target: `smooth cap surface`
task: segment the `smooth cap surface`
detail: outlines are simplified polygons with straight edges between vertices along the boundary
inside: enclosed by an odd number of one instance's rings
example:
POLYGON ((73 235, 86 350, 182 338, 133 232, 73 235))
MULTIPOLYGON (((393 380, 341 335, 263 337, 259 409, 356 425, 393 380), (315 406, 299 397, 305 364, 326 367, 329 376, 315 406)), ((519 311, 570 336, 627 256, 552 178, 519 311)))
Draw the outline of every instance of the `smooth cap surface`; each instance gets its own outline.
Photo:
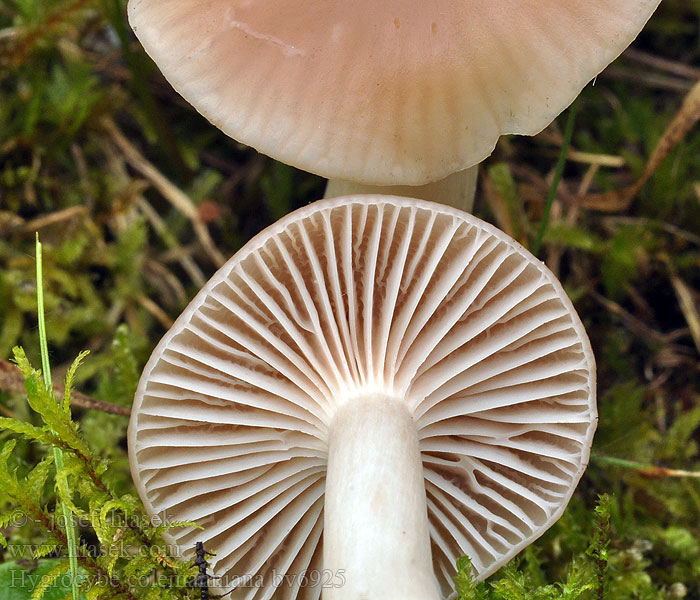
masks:
POLYGON ((379 185, 429 183, 478 163, 491 152, 499 136, 505 133, 535 134, 571 103, 581 89, 634 39, 661 0, 352 0, 207 0, 129 0, 129 18, 136 35, 172 85, 209 120, 232 137, 276 159, 326 177, 379 185))

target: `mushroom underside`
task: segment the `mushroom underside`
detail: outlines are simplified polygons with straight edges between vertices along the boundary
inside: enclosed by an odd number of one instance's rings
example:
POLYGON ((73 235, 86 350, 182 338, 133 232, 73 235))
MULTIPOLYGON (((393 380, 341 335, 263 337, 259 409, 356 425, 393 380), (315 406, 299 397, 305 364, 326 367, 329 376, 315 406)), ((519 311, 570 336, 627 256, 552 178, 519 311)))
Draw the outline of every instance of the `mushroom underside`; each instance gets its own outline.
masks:
MULTIPOLYGON (((584 330, 561 286, 543 264, 503 233, 465 213, 426 202, 378 196, 323 200, 291 214, 253 239, 212 278, 162 340, 145 369, 137 392, 129 434, 132 473, 147 508, 167 521, 195 520, 204 530, 181 527, 170 531, 170 540, 188 553, 199 540, 216 553, 211 562, 220 593, 236 587, 235 598, 317 598, 324 588, 326 597, 351 598, 354 582, 329 590, 343 565, 335 562, 330 570, 324 540, 331 528, 352 540, 353 527, 336 521, 352 517, 341 467, 328 466, 329 454, 352 455, 338 433, 343 415, 378 397, 398 406, 414 428, 417 466, 404 468, 405 477, 420 481, 420 491, 399 481, 385 486, 395 506, 411 505, 415 543, 440 596, 452 594, 456 558, 469 554, 477 578, 484 578, 546 530, 562 513, 585 467, 596 422, 594 360, 584 330), (324 525, 324 502, 335 517, 324 525)), ((390 436, 377 424, 374 440, 367 421, 368 445, 389 448, 390 436)), ((381 494, 383 483, 366 492, 381 494)))

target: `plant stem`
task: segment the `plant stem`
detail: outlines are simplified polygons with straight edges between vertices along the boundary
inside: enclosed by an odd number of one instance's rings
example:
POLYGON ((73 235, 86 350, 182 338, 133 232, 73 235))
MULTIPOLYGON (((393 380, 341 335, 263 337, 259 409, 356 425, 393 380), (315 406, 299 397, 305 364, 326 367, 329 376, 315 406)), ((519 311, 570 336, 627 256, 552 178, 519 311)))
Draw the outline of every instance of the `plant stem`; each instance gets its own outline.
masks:
POLYGON ((552 204, 556 195, 557 188, 562 176, 572 136, 575 119, 577 113, 579 97, 577 97, 569 108, 562 146, 551 185, 549 191, 541 223, 532 249, 532 253, 537 256, 541 248, 544 236, 548 227, 552 204))
POLYGON ((36 276, 37 298, 38 327, 39 331, 43 378, 45 386, 50 390, 52 389, 52 383, 47 343, 44 302, 43 295, 43 279, 42 256, 42 246, 39 240, 39 235, 37 231, 36 236, 36 276))
POLYGON ((454 173, 441 180, 418 186, 399 185, 387 186, 378 186, 338 180, 329 180, 326 189, 324 197, 327 198, 358 194, 373 194, 392 195, 422 199, 443 204, 471 213, 473 210, 474 198, 476 190, 478 170, 478 164, 465 170, 454 173))
MULTIPOLYGON (((36 232, 36 270, 37 292, 37 306, 42 367, 44 386, 53 394, 46 332, 43 290, 42 245, 36 232)), ((77 548, 74 528, 72 524, 72 514, 66 503, 62 501, 63 516, 65 525, 67 541, 72 595, 73 600, 78 600, 79 596, 77 576, 78 572, 77 559, 77 548)), ((57 475, 64 467, 62 449, 54 445, 53 450, 55 467, 57 475)))

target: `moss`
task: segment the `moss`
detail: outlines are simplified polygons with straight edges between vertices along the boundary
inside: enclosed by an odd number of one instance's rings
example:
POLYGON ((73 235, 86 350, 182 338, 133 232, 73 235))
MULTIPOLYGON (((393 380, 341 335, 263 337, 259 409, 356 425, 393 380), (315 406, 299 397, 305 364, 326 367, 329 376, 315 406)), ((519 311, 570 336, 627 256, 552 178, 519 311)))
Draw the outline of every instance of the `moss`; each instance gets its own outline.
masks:
MULTIPOLYGON (((221 254, 227 257, 272 220, 323 195, 323 180, 264 158, 218 132, 173 92, 130 36, 122 0, 6 0, 0 4, 0 360, 9 358, 14 345, 25 348, 32 365, 40 361, 34 269, 34 231, 39 230, 45 245, 44 282, 49 351, 57 379, 63 379, 74 357, 88 347, 92 354, 75 375, 76 386, 95 397, 128 407, 137 377, 155 343, 217 266, 189 217, 144 172, 144 161, 184 193, 221 254), (114 126, 141 156, 137 161, 114 137, 114 126)), ((518 559, 486 583, 470 584, 468 563, 460 563, 460 586, 464 598, 700 598, 700 478, 671 476, 665 469, 700 472, 700 352, 690 333, 700 299, 700 133, 695 126, 676 144, 629 203, 592 203, 591 194, 625 189, 643 173, 648 159, 695 80, 700 57, 700 3, 666 0, 634 45, 638 55, 626 54, 581 94, 572 144, 574 151, 596 155, 567 161, 541 254, 563 282, 587 326, 598 362, 600 423, 591 464, 563 518, 518 559), (680 306, 671 279, 677 276, 689 290, 696 310, 680 306), (648 56, 672 61, 663 68, 648 65, 648 56)), ((142 534, 154 545, 161 532, 147 524, 140 533, 119 524, 142 515, 129 475, 125 446, 126 418, 78 409, 68 414, 46 412, 48 398, 34 385, 29 396, 0 389, 0 409, 5 425, 0 476, 4 534, 10 545, 28 544, 65 555, 64 531, 49 519, 67 501, 89 516, 80 534, 86 545, 83 566, 87 573, 112 573, 117 582, 146 571, 191 577, 191 566, 166 556, 133 559, 88 555, 124 539, 137 546, 142 534), (55 490, 51 448, 59 443, 66 454, 65 498, 55 490), (21 527, 12 514, 30 515, 21 527), (111 506, 105 516, 92 508, 111 506)), ((538 138, 504 138, 481 172, 493 185, 482 185, 476 214, 498 224, 505 214, 519 240, 527 243, 539 225, 565 121, 562 117, 538 138)), ((163 596, 181 597, 196 592, 163 584, 163 596)), ((148 588, 124 591, 140 599, 148 588)), ((113 594, 108 585, 93 593, 113 594)))

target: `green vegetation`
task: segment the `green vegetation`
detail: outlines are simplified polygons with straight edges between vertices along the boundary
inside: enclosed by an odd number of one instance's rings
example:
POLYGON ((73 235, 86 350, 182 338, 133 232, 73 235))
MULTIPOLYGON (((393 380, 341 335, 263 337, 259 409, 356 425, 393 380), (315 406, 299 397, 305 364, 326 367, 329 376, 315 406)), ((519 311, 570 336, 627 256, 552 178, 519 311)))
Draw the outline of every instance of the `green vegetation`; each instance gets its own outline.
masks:
MULTIPOLYGON (((197 572, 193 565, 174 558, 161 538, 164 527, 147 519, 131 484, 125 446, 126 416, 139 374, 154 344, 220 263, 269 222, 323 195, 323 180, 267 159, 223 136, 172 91, 128 32, 122 0, 0 0, 0 360, 14 358, 22 374, 0 362, 0 533, 5 542, 0 567, 0 599, 71 597, 68 522, 75 524, 78 592, 88 598, 196 598, 199 592, 185 586, 197 572), (43 279, 46 328, 39 328, 35 252, 36 231, 44 243, 43 279), (54 380, 66 381, 63 389, 46 387, 49 357, 54 380), (26 586, 6 583, 24 572, 26 586)), ((695 0, 666 0, 633 47, 581 94, 564 173, 552 203, 539 255, 563 282, 588 329, 598 362, 600 423, 589 468, 563 518, 535 544, 487 582, 471 583, 468 560, 461 561, 457 582, 462 599, 700 599, 700 243, 700 103, 683 100, 700 78, 700 3, 695 0)), ((536 245, 564 136, 566 114, 536 138, 504 138, 483 167, 475 212, 531 248, 536 245)))
POLYGON ((556 569, 556 583, 552 583, 552 555, 548 553, 549 543, 532 545, 486 582, 474 583, 471 577, 469 561, 465 556, 457 562, 459 571, 455 580, 460 600, 592 600, 604 598, 619 600, 655 600, 696 597, 697 587, 681 583, 688 580, 696 583, 700 577, 698 543, 687 529, 681 532, 674 527, 658 532, 658 540, 648 531, 649 538, 629 536, 616 527, 616 522, 622 506, 613 497, 607 494, 600 497, 592 514, 580 513, 580 521, 572 522, 570 517, 576 508, 571 508, 563 521, 555 526, 554 536, 546 535, 556 545, 551 547, 567 556, 556 569), (674 536, 683 547, 682 551, 694 571, 685 575, 686 579, 654 581, 651 575, 657 543, 674 536))
MULTIPOLYGON (((0 535, 0 543, 18 559, 37 559, 52 554, 67 555, 67 559, 42 562, 29 570, 17 560, 11 568, 3 570, 7 594, 38 600, 63 588, 68 589, 73 600, 99 598, 105 594, 130 598, 179 598, 195 573, 194 564, 177 560, 162 538, 163 531, 183 523, 157 524, 145 515, 137 498, 130 494, 119 494, 107 475, 108 462, 95 456, 72 419, 71 396, 75 375, 87 352, 80 354, 67 371, 62 399, 57 399, 52 385, 45 332, 42 283, 42 246, 36 238, 38 316, 43 373, 33 368, 21 347, 13 348, 14 360, 23 377, 28 404, 38 416, 43 426, 8 417, 0 417, 0 428, 36 444, 49 447, 54 451, 42 457, 35 466, 18 464, 17 442, 14 438, 6 441, 0 451, 0 501, 9 508, 0 518, 3 527, 20 527, 21 544, 0 535), (96 537, 97 545, 76 544, 75 533, 76 521, 96 537), (53 508, 43 501, 52 467, 54 472, 53 508), (38 533, 39 543, 30 543, 38 533), (31 594, 21 595, 25 588, 31 594)), ((136 377, 132 370, 131 390, 135 387, 136 377)))

